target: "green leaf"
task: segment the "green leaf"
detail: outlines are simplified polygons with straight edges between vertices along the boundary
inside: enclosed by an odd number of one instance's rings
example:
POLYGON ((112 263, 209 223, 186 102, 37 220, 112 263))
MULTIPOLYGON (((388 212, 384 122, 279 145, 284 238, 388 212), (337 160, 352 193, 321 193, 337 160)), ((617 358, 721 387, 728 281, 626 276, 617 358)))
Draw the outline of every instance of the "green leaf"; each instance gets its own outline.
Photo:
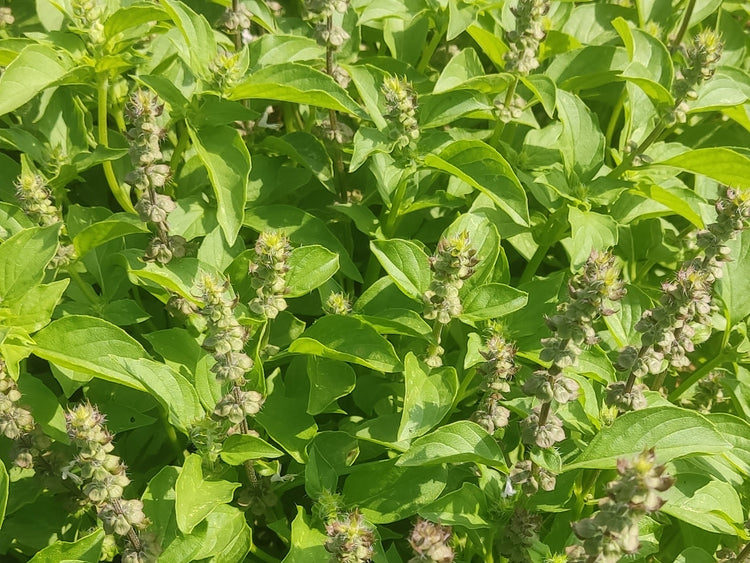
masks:
POLYGON ((565 245, 570 255, 571 269, 576 270, 584 264, 593 250, 602 252, 612 248, 618 243, 618 225, 612 217, 589 211, 582 211, 572 205, 569 209, 568 219, 571 226, 571 241, 565 245))
POLYGON ((583 102, 579 97, 564 90, 558 90, 557 101, 558 116, 563 125, 560 141, 566 168, 575 172, 582 181, 590 181, 603 164, 604 156, 605 140, 595 115, 583 102))
POLYGON ((59 563, 65 561, 82 561, 88 563, 97 563, 100 559, 103 541, 105 535, 104 530, 100 528, 74 542, 58 541, 38 552, 28 563, 59 563))
POLYGON ((266 137, 260 145, 272 152, 288 156, 291 160, 300 164, 314 174, 323 185, 330 191, 336 195, 337 191, 334 181, 333 165, 330 157, 321 141, 309 133, 299 131, 287 134, 282 137, 266 137))
POLYGON ((359 449, 357 440, 346 432, 336 431, 327 431, 317 434, 308 447, 309 458, 305 470, 305 489, 308 495, 313 498, 318 498, 322 493, 336 490, 338 477, 349 467, 353 464, 359 454, 359 449))
POLYGON ((0 308, 0 325, 8 325, 23 329, 30 333, 41 329, 49 323, 54 311, 69 283, 70 279, 64 279, 52 283, 32 286, 26 293, 12 300, 6 300, 0 308))
POLYGON ((44 276, 45 268, 57 250, 60 224, 44 227, 36 227, 24 230, 11 237, 0 245, 0 298, 5 301, 24 295, 31 287, 41 282, 44 276))
POLYGON ((304 61, 311 61, 315 59, 323 59, 325 55, 325 48, 312 38, 297 36, 299 35, 264 34, 249 44, 250 50, 250 59, 253 65, 258 68, 287 62, 304 61))
POLYGON ((410 517, 423 507, 436 499, 446 486, 447 471, 442 465, 436 465, 425 467, 401 467, 396 465, 396 460, 384 460, 356 466, 344 482, 343 493, 347 505, 358 506, 368 521, 377 524, 390 523, 410 517))
POLYGON ((732 448, 722 454, 722 455, 732 467, 738 470, 747 477, 750 477, 750 424, 741 418, 727 413, 711 413, 705 416, 714 424, 717 429, 728 442, 732 444, 732 448))
POLYGON ((79 256, 82 257, 91 250, 111 240, 115 240, 130 234, 148 233, 149 229, 138 217, 128 213, 119 213, 109 217, 103 221, 97 222, 85 228, 76 235, 73 239, 73 243, 79 256))
POLYGON ((603 428, 593 439, 585 450, 571 463, 564 467, 564 471, 580 468, 591 468, 602 469, 615 467, 618 458, 634 458, 646 449, 653 448, 660 463, 664 463, 673 459, 700 454, 716 454, 726 452, 731 446, 708 420, 699 414, 689 410, 676 407, 665 407, 661 406, 627 413, 618 417, 611 426, 603 428))
POLYGON ((372 326, 356 318, 345 316, 328 315, 320 318, 289 346, 289 352, 319 356, 341 361, 356 363, 377 371, 388 372, 400 371, 401 363, 390 342, 378 334, 372 326))
POLYGON ((411 336, 427 340, 431 339, 432 328, 428 325, 420 314, 413 310, 400 308, 380 310, 376 315, 356 315, 361 319, 370 324, 381 334, 398 334, 407 336, 411 336))
POLYGON ((309 442, 316 434, 318 428, 313 417, 306 412, 308 392, 304 385, 305 373, 290 373, 291 369, 286 374, 288 385, 279 375, 279 369, 269 376, 267 383, 268 390, 266 400, 261 411, 256 415, 255 419, 266 431, 271 438, 280 445, 299 463, 306 463, 307 458, 306 449, 309 442))
POLYGON ((370 245, 372 252, 400 290, 406 295, 421 302, 422 296, 429 286, 431 279, 431 275, 428 257, 418 245, 408 240, 396 239, 388 240, 371 240, 370 245))
POLYGON ((28 46, 9 64, 0 78, 0 117, 18 108, 30 100, 40 92, 64 76, 70 67, 70 61, 59 52, 47 45, 36 44, 28 46))
POLYGON ((508 50, 507 46, 497 34, 483 28, 476 24, 470 24, 466 30, 498 69, 505 69, 505 62, 504 55, 508 50))
POLYGON ((256 436, 241 434, 233 434, 224 441, 220 455, 223 461, 231 465, 239 465, 248 460, 267 458, 277 458, 285 454, 264 440, 256 436))
POLYGON ((5 519, 9 490, 9 478, 7 470, 3 461, 0 459, 0 525, 1 527, 5 519))
POLYGON ((419 100, 419 124, 422 129, 441 127, 457 120, 466 115, 476 112, 488 112, 493 108, 487 102, 484 94, 470 90, 453 90, 445 92, 421 96, 419 100))
POLYGON ((117 362, 122 366, 123 370, 139 381, 162 406, 168 415, 169 422, 185 434, 189 434, 190 428, 205 415, 194 387, 181 375, 167 365, 144 358, 116 358, 117 362))
POLYGON ((398 433, 398 441, 407 440, 423 435, 439 423, 452 407, 458 388, 458 379, 455 368, 449 367, 430 369, 424 364, 419 362, 414 354, 409 351, 404 362, 405 395, 401 421, 398 433))
POLYGON ((444 67, 434 86, 433 93, 438 93, 450 90, 459 87, 464 83, 472 78, 484 75, 484 70, 480 60, 473 48, 466 48, 461 51, 452 58, 444 67))
POLYGON ((717 287, 718 292, 726 307, 729 317, 730 326, 739 322, 750 313, 750 277, 750 233, 746 230, 737 238, 726 243, 730 250, 731 261, 723 265, 724 275, 718 280, 717 287))
POLYGON ((504 284, 494 283, 488 283, 480 286, 468 294, 464 299, 462 312, 459 318, 466 321, 471 322, 498 318, 523 308, 527 303, 528 297, 527 293, 504 284))
POLYGON ((198 75, 208 73, 209 67, 216 53, 216 44, 213 31, 206 18, 195 12, 185 4, 177 0, 159 0, 181 33, 186 43, 189 47, 189 54, 191 67, 198 75))
POLYGON ((745 520, 743 507, 740 498, 735 490, 730 484, 715 480, 710 475, 691 473, 679 473, 675 484, 667 490, 658 494, 665 502, 661 511, 687 523, 710 532, 737 535, 737 529, 742 527, 741 523, 745 520))
POLYGON ((496 441, 481 427, 474 422, 464 421, 459 421, 441 427, 427 435, 415 440, 407 451, 398 459, 397 466, 419 466, 450 463, 480 463, 506 471, 507 469, 502 453, 496 441))
POLYGON ((520 76, 520 79, 526 87, 530 89, 541 103, 544 110, 548 117, 552 118, 557 104, 557 88, 553 80, 542 74, 533 74, 535 75, 520 76))
POLYGON ((71 315, 54 321, 35 335, 36 344, 33 348, 34 354, 56 366, 72 370, 143 391, 147 390, 138 378, 133 376, 120 362, 124 359, 139 359, 147 357, 145 351, 141 345, 120 328, 105 321, 94 317, 71 315))
POLYGON ((247 99, 260 99, 284 101, 310 105, 351 114, 362 119, 368 118, 356 102, 330 76, 303 64, 289 62, 266 67, 256 72, 232 89, 229 97, 236 100, 247 99))
POLYGON ((698 197, 690 190, 685 190, 681 193, 673 188, 669 190, 654 184, 640 184, 639 189, 651 199, 664 205, 676 213, 689 221, 695 226, 700 229, 704 229, 704 223, 699 213, 700 210, 690 204, 691 199, 684 196, 691 195, 698 197))
POLYGON ((647 78, 656 83, 666 92, 670 99, 669 90, 671 88, 674 74, 672 59, 665 45, 655 37, 645 31, 632 27, 623 17, 616 17, 611 24, 622 38, 631 61, 643 67, 648 73, 647 78))
POLYGON ((481 489, 472 483, 464 483, 459 490, 450 492, 427 506, 419 510, 419 515, 428 520, 451 526, 460 526, 470 529, 490 528, 487 500, 481 489))
POLYGON ((356 380, 356 375, 352 367, 344 362, 316 356, 310 356, 307 362, 307 373, 310 384, 310 390, 306 412, 312 415, 316 415, 325 412, 339 398, 347 395, 355 388, 356 380))
POLYGON ((319 245, 313 245, 296 248, 292 251, 287 263, 290 268, 285 277, 288 290, 286 297, 297 297, 305 295, 322 285, 339 270, 339 255, 319 245))
POLYGON ((198 551, 193 554, 191 560, 199 560, 211 563, 235 562, 244 561, 252 545, 252 531, 248 524, 243 511, 236 507, 222 504, 218 506, 208 514, 205 520, 207 527, 205 534, 205 540, 198 551))
POLYGON ((496 150, 482 141, 470 140, 460 140, 452 143, 437 155, 428 154, 424 159, 425 165, 454 175, 491 198, 493 202, 507 213, 518 225, 529 226, 528 204, 526 194, 511 166, 496 150))
POLYGON ((153 262, 143 262, 141 250, 128 250, 121 253, 122 261, 127 269, 128 273, 137 282, 142 282, 148 288, 157 288, 162 291, 165 289, 175 293, 197 304, 199 299, 194 294, 194 289, 201 273, 207 273, 221 278, 221 274, 213 267, 195 258, 187 257, 172 261, 164 265, 153 262))
POLYGON ((30 406, 35 420, 48 436, 62 443, 69 443, 64 411, 54 393, 39 379, 30 374, 23 373, 16 383, 23 397, 24 403, 30 406))
POLYGON ((206 481, 203 476, 201 456, 192 453, 186 459, 175 484, 175 510, 177 524, 181 532, 188 534, 215 509, 220 505, 231 502, 234 490, 239 487, 240 483, 224 481, 206 481))
POLYGON ((697 174, 701 174, 720 182, 740 188, 750 188, 750 158, 744 155, 724 147, 712 147, 710 148, 701 148, 687 151, 676 156, 652 164, 649 166, 668 166, 697 174))
POLYGON ((681 552, 674 561, 674 563, 714 563, 715 561, 713 554, 709 553, 703 549, 696 547, 689 547, 681 552))
POLYGON ((229 126, 217 126, 198 129, 188 128, 191 139, 201 160, 206 167, 217 201, 217 218, 228 244, 234 244, 243 222, 249 174, 251 167, 251 160, 247 147, 236 128, 229 126))
POLYGON ((23 230, 34 227, 33 223, 20 207, 2 202, 0 202, 0 243, 23 230))
POLYGON ((311 245, 318 244, 330 250, 339 254, 339 262, 342 273, 353 280, 361 282, 362 278, 357 268, 352 261, 348 253, 337 237, 332 233, 321 219, 299 208, 287 205, 271 205, 255 207, 246 211, 244 221, 247 226, 259 232, 267 230, 274 230, 285 233, 293 243, 304 245, 311 245))
POLYGON ((297 506, 297 514, 291 525, 291 535, 290 548, 289 552, 281 563, 320 563, 330 558, 330 553, 325 549, 324 545, 327 539, 327 535, 317 529, 312 527, 310 523, 310 518, 306 515, 305 510, 302 506, 297 506))
POLYGON ((137 26, 150 23, 154 23, 170 18, 166 11, 156 6, 140 4, 135 4, 119 9, 107 17, 104 23, 104 28, 105 36, 110 39, 123 32, 137 26))

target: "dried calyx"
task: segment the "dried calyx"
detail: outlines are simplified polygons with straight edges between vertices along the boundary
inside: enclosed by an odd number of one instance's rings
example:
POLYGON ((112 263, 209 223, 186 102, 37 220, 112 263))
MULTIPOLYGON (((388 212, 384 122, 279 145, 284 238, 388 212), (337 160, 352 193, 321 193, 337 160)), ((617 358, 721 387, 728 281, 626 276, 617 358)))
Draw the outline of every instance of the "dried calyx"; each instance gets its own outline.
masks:
POLYGON ((375 539, 373 529, 365 520, 363 516, 357 509, 351 512, 338 514, 328 520, 325 527, 328 538, 325 543, 325 549, 331 554, 330 563, 367 563, 372 559, 374 552, 373 546, 375 539))
POLYGON ((93 406, 85 402, 69 410, 65 416, 68 435, 77 452, 76 457, 63 469, 63 478, 70 478, 78 484, 89 501, 96 507, 98 516, 107 534, 112 534, 125 538, 121 561, 133 563, 143 563, 156 561, 160 550, 159 546, 150 535, 140 533, 150 524, 143 512, 143 503, 138 499, 129 500, 123 499, 123 490, 131 482, 126 473, 126 468, 119 457, 113 454, 113 436, 104 425, 104 416, 93 406))
POLYGON ((598 340, 593 324, 598 317, 614 314, 613 303, 621 299, 625 292, 615 258, 611 254, 593 251, 580 272, 571 278, 568 285, 570 300, 559 305, 556 314, 547 319, 547 325, 553 333, 552 337, 542 339, 542 348, 540 359, 551 363, 549 368, 536 371, 523 385, 523 391, 543 402, 522 423, 522 437, 526 443, 548 448, 565 438, 561 420, 550 411, 552 400, 558 403, 566 403, 576 399, 579 385, 563 373, 564 368, 574 366, 584 347, 594 345, 598 340))
POLYGON ((129 154, 134 168, 125 176, 125 181, 135 188, 138 198, 135 208, 142 221, 151 223, 155 228, 156 234, 147 247, 144 258, 149 261, 155 261, 165 264, 186 254, 186 242, 183 237, 170 235, 167 217, 176 208, 176 204, 170 196, 160 193, 171 178, 171 171, 160 149, 160 144, 166 132, 157 121, 164 111, 164 105, 159 99, 157 95, 146 89, 138 89, 131 95, 126 114, 131 124, 127 134, 130 144, 129 154))
POLYGON ((681 369, 690 365, 688 354, 695 350, 696 328, 700 325, 710 325, 710 316, 713 310, 712 299, 713 283, 722 276, 722 266, 730 259, 730 249, 725 243, 735 238, 750 224, 750 189, 723 188, 724 194, 715 203, 717 214, 716 221, 697 233, 698 256, 685 262, 674 278, 662 284, 662 294, 659 305, 645 311, 635 327, 642 335, 640 348, 629 346, 621 350, 617 362, 617 368, 630 374, 627 382, 618 382, 610 385, 606 399, 608 403, 624 411, 645 408, 646 402, 642 392, 647 388, 637 381, 648 374, 658 376, 671 367, 681 369))
POLYGON ((710 29, 705 29, 694 37, 693 42, 686 48, 682 47, 682 53, 684 64, 677 72, 673 88, 676 104, 671 116, 673 120, 682 123, 686 123, 689 107, 686 100, 693 100, 697 98, 696 88, 702 83, 712 78, 723 51, 723 44, 718 33, 710 29))
POLYGON ((450 544, 452 536, 452 528, 449 526, 444 526, 419 518, 415 524, 409 536, 409 543, 415 554, 409 561, 409 563, 451 563, 455 557, 455 553, 450 544))
POLYGON ((499 403, 503 400, 503 394, 510 390, 509 382, 518 370, 515 360, 516 350, 512 343, 507 342, 500 333, 500 326, 494 326, 489 329, 490 333, 484 344, 485 349, 479 351, 485 361, 478 366, 477 371, 483 378, 482 387, 486 392, 478 408, 471 418, 486 429, 491 435, 496 429, 505 427, 509 421, 510 411, 499 403))
POLYGON ((506 37, 509 51, 505 53, 506 71, 516 71, 525 75, 539 67, 538 52, 540 43, 544 40, 546 34, 543 23, 544 16, 548 13, 550 6, 549 0, 519 0, 515 7, 510 9, 515 17, 515 29, 507 32, 506 37))
POLYGON ((658 511, 665 502, 657 495, 672 486, 674 479, 665 474, 665 466, 656 464, 654 449, 641 453, 633 462, 619 458, 617 464, 618 478, 607 485, 607 496, 599 502, 599 510, 592 517, 581 520, 572 524, 575 535, 581 540, 581 544, 568 549, 568 560, 572 563, 616 563, 622 556, 637 552, 639 545, 639 536, 638 523, 642 516, 658 511))
POLYGON ((246 418, 258 413, 264 401, 263 396, 258 391, 242 389, 246 382, 245 374, 254 367, 254 362, 243 350, 248 337, 248 330, 240 324, 233 311, 238 302, 230 295, 230 287, 227 281, 221 283, 211 275, 203 274, 198 287, 198 295, 203 305, 197 311, 206 321, 207 333, 202 346, 210 351, 216 361, 211 370, 216 376, 219 383, 227 383, 228 392, 220 399, 214 410, 214 415, 221 419, 227 419, 233 425, 246 431, 246 418))
MULTIPOLYGON (((438 242, 435 254, 429 257, 429 264, 432 271, 432 280, 426 292, 422 295, 424 306, 423 317, 428 320, 434 320, 438 329, 447 324, 462 313, 463 309, 459 295, 459 291, 465 280, 472 276, 479 261, 476 255, 476 250, 472 248, 468 231, 463 231, 457 235, 441 238, 438 242)), ((425 361, 430 367, 438 367, 442 365, 443 348, 440 346, 439 331, 434 342, 429 348, 425 361)))

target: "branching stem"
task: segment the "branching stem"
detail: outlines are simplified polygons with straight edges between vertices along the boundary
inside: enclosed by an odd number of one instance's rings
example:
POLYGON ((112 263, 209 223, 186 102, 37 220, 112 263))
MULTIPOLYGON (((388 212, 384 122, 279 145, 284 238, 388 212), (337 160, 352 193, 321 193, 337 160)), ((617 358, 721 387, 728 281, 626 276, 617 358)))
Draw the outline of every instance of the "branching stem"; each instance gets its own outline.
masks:
MULTIPOLYGON (((108 104, 108 78, 106 74, 102 73, 98 75, 97 94, 97 114, 98 138, 99 144, 107 148, 109 147, 108 138, 107 118, 108 114, 107 108, 108 104)), ((119 204, 124 210, 135 214, 136 212, 131 201, 127 190, 117 181, 111 161, 106 160, 102 164, 105 177, 112 193, 119 204)))

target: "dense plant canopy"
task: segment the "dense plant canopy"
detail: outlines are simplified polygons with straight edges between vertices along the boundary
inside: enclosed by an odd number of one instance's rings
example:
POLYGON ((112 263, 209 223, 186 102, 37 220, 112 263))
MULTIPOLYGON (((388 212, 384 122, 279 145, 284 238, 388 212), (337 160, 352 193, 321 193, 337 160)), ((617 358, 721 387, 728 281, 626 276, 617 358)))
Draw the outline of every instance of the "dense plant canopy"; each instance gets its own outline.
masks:
POLYGON ((0 0, 0 559, 14 561, 381 563, 428 562, 705 562, 750 560, 750 386, 748 324, 750 309, 750 10, 747 3, 716 0, 626 0, 576 3, 556 0, 36 0, 0 0))

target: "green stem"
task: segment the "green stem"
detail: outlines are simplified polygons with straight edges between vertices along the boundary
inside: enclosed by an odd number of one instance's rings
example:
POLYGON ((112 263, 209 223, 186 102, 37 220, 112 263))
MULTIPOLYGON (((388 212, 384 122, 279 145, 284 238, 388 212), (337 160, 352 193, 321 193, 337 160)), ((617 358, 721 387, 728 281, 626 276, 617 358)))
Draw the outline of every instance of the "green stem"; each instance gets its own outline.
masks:
POLYGON ((188 145, 189 136, 184 121, 179 121, 176 126, 178 139, 171 158, 170 161, 170 167, 172 174, 176 174, 177 168, 188 145))
POLYGON ((445 326, 436 319, 434 320, 432 331, 432 337, 435 344, 439 346, 441 342, 442 331, 444 326, 445 326))
POLYGON ((673 402, 680 398, 684 393, 704 377, 712 370, 723 363, 730 358, 727 354, 721 352, 695 371, 686 379, 673 391, 669 394, 668 399, 673 402))
POLYGON ((642 155, 645 151, 664 131, 666 127, 663 121, 660 121, 644 141, 633 151, 626 155, 621 163, 607 175, 607 177, 614 178, 618 178, 626 171, 632 167, 632 163, 636 156, 642 155))
POLYGON ((615 129, 624 105, 627 90, 624 86, 617 102, 612 111, 607 127, 605 137, 606 142, 605 146, 611 148, 615 129))
POLYGON ((430 61, 441 41, 442 37, 446 30, 444 26, 440 27, 436 27, 435 31, 427 47, 423 50, 422 55, 416 67, 417 72, 424 73, 428 66, 430 61))
POLYGON ((182 451, 176 432, 174 428, 169 422, 166 412, 162 410, 160 413, 160 418, 164 429, 165 435, 167 439, 175 454, 175 459, 179 458, 182 451))
POLYGON ((737 563, 742 563, 747 560, 750 555, 750 541, 749 543, 745 545, 741 552, 738 554, 737 559, 736 558, 737 563))
POLYGON ((78 272, 74 270, 74 265, 67 269, 67 271, 70 277, 78 286, 84 294, 85 296, 93 305, 98 306, 100 302, 100 297, 93 289, 90 285, 83 281, 83 280, 78 272))
POLYGON ((696 0, 689 0, 679 29, 677 33, 674 37, 670 45, 670 53, 674 53, 679 47, 685 34, 688 30, 689 24, 691 18, 696 4, 696 0))
POLYGON ((278 559, 273 557, 257 547, 254 542, 251 543, 250 552, 256 558, 269 563, 278 563, 278 559))
MULTIPOLYGON (((98 123, 98 140, 100 145, 109 148, 108 140, 107 115, 108 79, 106 74, 101 73, 98 77, 97 115, 98 123)), ((106 180, 112 193, 119 204, 124 210, 135 214, 136 212, 130 200, 128 191, 117 181, 111 161, 106 161, 102 164, 106 180)))
MULTIPOLYGON (((241 34, 242 30, 238 27, 235 32, 234 37, 234 42, 235 50, 238 51, 242 50, 242 39, 241 34)), ((240 4, 239 0, 232 0, 232 11, 236 14, 239 10, 239 4, 240 4)))
MULTIPOLYGON (((504 102, 504 107, 509 108, 513 100, 517 87, 519 81, 518 76, 514 76, 506 91, 506 96, 504 102)), ((503 120, 497 119, 495 127, 489 144, 493 147, 497 145, 501 137, 506 124, 503 120)))
POLYGON ((531 259, 527 264, 520 278, 520 283, 531 281, 552 245, 556 243, 566 228, 566 222, 560 220, 567 207, 563 206, 552 214, 548 219, 544 227, 544 237, 531 259))

